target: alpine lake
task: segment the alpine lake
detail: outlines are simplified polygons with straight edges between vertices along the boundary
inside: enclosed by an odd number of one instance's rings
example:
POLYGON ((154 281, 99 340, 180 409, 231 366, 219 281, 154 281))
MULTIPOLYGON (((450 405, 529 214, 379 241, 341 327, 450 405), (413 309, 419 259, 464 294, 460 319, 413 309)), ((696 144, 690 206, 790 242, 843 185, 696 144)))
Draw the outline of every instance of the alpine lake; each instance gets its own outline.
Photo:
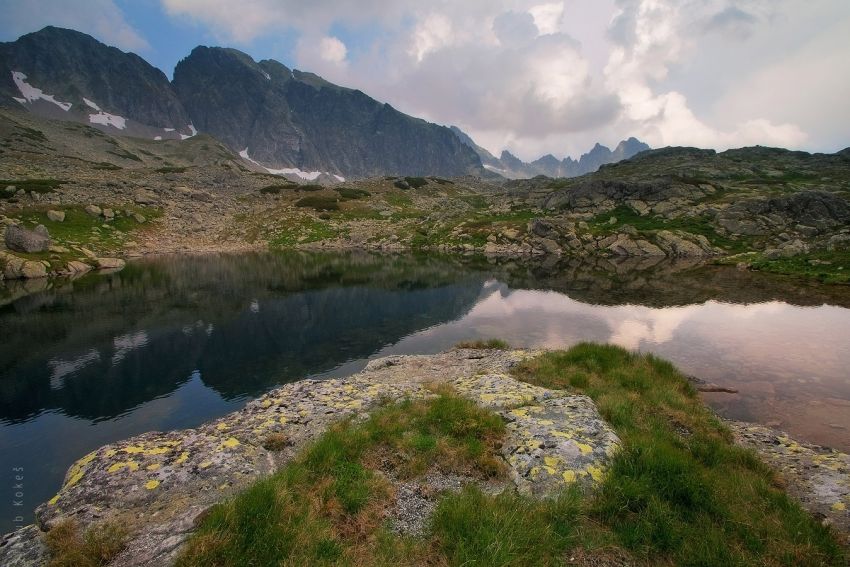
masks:
POLYGON ((704 400, 725 418, 757 422, 781 429, 803 440, 850 452, 850 287, 824 285, 719 266, 657 260, 627 261, 560 259, 490 260, 480 257, 306 253, 287 253, 153 257, 132 261, 119 273, 90 275, 74 281, 27 283, 38 288, 0 287, 0 456, 3 467, 3 511, 0 532, 12 531, 20 515, 29 524, 34 508, 54 495, 71 463, 102 445, 148 431, 188 428, 238 409, 250 399, 286 382, 348 375, 362 369, 370 359, 387 355, 440 352, 464 340, 499 338, 518 348, 559 348, 585 341, 607 342, 660 355, 697 379, 737 392, 703 394, 704 400), (23 473, 22 489, 13 477, 23 473))

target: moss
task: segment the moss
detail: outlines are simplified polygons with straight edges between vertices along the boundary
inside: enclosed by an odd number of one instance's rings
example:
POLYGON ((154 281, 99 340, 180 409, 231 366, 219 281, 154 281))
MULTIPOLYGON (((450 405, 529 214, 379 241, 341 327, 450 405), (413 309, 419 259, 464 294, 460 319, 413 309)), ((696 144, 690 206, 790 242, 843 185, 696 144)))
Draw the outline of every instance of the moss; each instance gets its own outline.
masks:
POLYGON ((817 280, 823 283, 834 284, 850 284, 850 250, 836 250, 832 251, 820 250, 806 254, 773 260, 769 260, 757 254, 750 263, 751 270, 761 271, 817 280))

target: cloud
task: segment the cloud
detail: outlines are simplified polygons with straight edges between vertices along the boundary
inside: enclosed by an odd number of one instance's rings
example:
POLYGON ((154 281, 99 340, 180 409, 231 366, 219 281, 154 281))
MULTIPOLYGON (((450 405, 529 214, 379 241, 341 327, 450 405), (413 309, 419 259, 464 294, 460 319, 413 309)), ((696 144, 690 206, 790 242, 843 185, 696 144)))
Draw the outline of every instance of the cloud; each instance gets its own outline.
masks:
MULTIPOLYGON (((442 124, 457 124, 495 154, 505 147, 526 160, 546 153, 577 156, 598 141, 610 146, 633 134, 656 146, 671 144, 723 148, 757 143, 833 151, 848 144, 845 131, 850 106, 842 103, 850 93, 850 73, 843 62, 850 25, 850 1, 833 0, 805 3, 783 0, 430 0, 361 0, 352 3, 329 0, 160 0, 163 12, 173 19, 194 22, 201 37, 213 36, 222 45, 234 45, 259 57, 273 57, 364 92, 401 110, 442 124), (283 47, 272 40, 285 32, 296 39, 283 47), (275 44, 271 52, 257 53, 258 46, 275 44)), ((1 1, 5 33, 26 33, 49 23, 78 29, 129 51, 150 48, 112 0, 70 2, 57 0, 1 1)))
POLYGON ((69 2, 65 0, 28 0, 24 2, 12 0, 0 0, 0 11, 3 15, 3 29, 10 40, 48 25, 69 28, 93 35, 102 41, 128 51, 143 51, 149 49, 150 45, 132 26, 127 23, 121 10, 110 0, 88 0, 84 2, 69 2))
POLYGON ((322 59, 331 63, 340 64, 344 63, 347 55, 347 49, 344 43, 336 37, 322 37, 319 43, 319 52, 322 59))

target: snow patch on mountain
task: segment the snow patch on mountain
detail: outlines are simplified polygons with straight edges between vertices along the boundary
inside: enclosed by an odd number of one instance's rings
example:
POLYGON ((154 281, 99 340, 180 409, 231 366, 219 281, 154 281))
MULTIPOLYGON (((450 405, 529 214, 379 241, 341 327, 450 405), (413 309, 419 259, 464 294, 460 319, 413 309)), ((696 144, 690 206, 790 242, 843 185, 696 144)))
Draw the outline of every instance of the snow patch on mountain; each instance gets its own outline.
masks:
MULTIPOLYGON (((73 106, 72 103, 62 102, 55 99, 54 95, 50 95, 26 82, 27 75, 21 72, 16 71, 12 71, 12 78, 25 100, 31 103, 37 100, 41 99, 56 105, 66 112, 73 106)), ((23 103, 18 97, 13 97, 19 102, 23 103)))
POLYGON ((316 171, 309 172, 301 170, 298 168, 285 168, 275 169, 264 166, 250 157, 247 146, 245 149, 239 152, 239 156, 265 170, 269 173, 275 175, 295 175, 302 179, 310 181, 316 180, 320 176, 324 174, 331 175, 339 181, 344 182, 345 178, 341 176, 324 172, 316 171))
POLYGON ((112 126, 122 130, 126 128, 126 118, 101 111, 96 114, 90 114, 89 119, 90 123, 112 126))
POLYGON ((97 111, 101 111, 101 109, 97 104, 90 100, 84 97, 83 96, 83 100, 86 105, 93 109, 97 111))
POLYGON ((180 136, 181 140, 185 140, 190 138, 193 137, 198 134, 197 130, 191 122, 187 127, 192 132, 188 135, 186 135, 181 133, 180 136))

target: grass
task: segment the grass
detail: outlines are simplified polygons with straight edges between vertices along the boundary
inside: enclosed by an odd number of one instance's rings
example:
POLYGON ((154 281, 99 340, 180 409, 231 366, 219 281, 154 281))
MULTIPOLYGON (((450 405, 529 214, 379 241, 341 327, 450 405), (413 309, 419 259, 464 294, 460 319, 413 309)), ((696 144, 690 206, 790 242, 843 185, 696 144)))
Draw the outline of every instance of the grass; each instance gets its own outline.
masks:
POLYGON ((284 224, 271 229, 267 237, 271 248, 288 248, 300 244, 336 238, 343 234, 343 230, 307 215, 297 218, 288 218, 284 224))
POLYGON ((443 493, 422 537, 395 535, 384 519, 395 498, 388 478, 413 479, 434 468, 482 479, 505 476, 497 453, 506 426, 499 417, 444 389, 431 399, 383 406, 363 421, 338 423, 275 475, 253 485, 249 490, 216 507, 205 517, 178 560, 177 566, 282 565, 325 565, 544 566, 565 565, 573 554, 595 562, 611 554, 644 565, 846 565, 847 555, 828 528, 821 525, 784 494, 772 472, 751 452, 732 445, 729 432, 703 404, 687 380, 670 364, 651 355, 632 353, 615 346, 580 344, 566 351, 549 352, 520 364, 514 371, 516 378, 549 387, 589 394, 624 442, 601 486, 594 494, 583 496, 575 486, 544 500, 506 491, 493 497, 472 484, 457 493, 443 493))
POLYGON ((119 526, 112 524, 104 524, 91 527, 82 535, 75 521, 67 519, 50 530, 45 537, 45 543, 50 551, 50 560, 46 563, 47 567, 98 567, 106 565, 125 548, 125 532, 119 526))
POLYGON ((186 167, 176 166, 163 166, 165 167, 156 168, 154 171, 165 174, 174 173, 184 173, 187 169, 186 167))
POLYGON ((794 257, 771 260, 758 256, 750 264, 751 269, 761 271, 789 275, 818 280, 823 283, 834 284, 850 284, 850 250, 838 250, 832 251, 820 250, 806 254, 802 254, 794 257))
MULTIPOLYGON (((56 210, 65 211, 65 220, 61 222, 51 221, 47 216, 47 208, 42 207, 23 211, 17 216, 26 227, 32 228, 42 223, 47 229, 54 244, 67 247, 79 246, 88 248, 99 254, 110 253, 120 249, 125 241, 130 240, 134 232, 145 229, 151 221, 161 216, 162 212, 158 209, 149 207, 131 206, 126 208, 147 218, 146 224, 140 224, 131 216, 122 213, 109 223, 100 217, 96 218, 86 213, 82 207, 56 207, 56 210), (105 223, 111 228, 102 228, 105 223)), ((44 260, 57 260, 61 263, 69 260, 78 259, 82 254, 72 249, 68 252, 59 254, 48 252, 18 255, 29 259, 44 260)))
POLYGON ((474 340, 462 341, 456 344, 454 348, 463 349, 486 349, 505 350, 509 350, 510 346, 506 341, 499 339, 490 339, 486 340, 474 340))
MULTIPOLYGON (((498 416, 444 390, 434 400, 393 404, 374 412, 367 421, 356 425, 349 421, 333 427, 280 472, 257 483, 234 499, 214 507, 201 523, 177 562, 177 566, 256 565, 413 565, 433 551, 431 547, 391 533, 384 524, 383 515, 392 502, 392 489, 384 475, 375 473, 375 465, 389 466, 402 478, 411 478, 433 467, 486 478, 500 474, 502 470, 492 456, 504 432, 504 424, 498 416)), ((453 519, 446 517, 444 531, 453 519)))
POLYGON ((600 491, 587 503, 587 515, 613 533, 618 544, 637 556, 652 562, 695 565, 841 565, 847 559, 832 533, 786 497, 772 471, 751 452, 733 445, 730 432, 700 401, 694 389, 673 365, 651 355, 632 353, 615 346, 580 344, 567 351, 547 353, 520 365, 515 371, 518 378, 546 387, 575 390, 593 398, 603 416, 614 427, 625 447, 615 458, 600 491))

